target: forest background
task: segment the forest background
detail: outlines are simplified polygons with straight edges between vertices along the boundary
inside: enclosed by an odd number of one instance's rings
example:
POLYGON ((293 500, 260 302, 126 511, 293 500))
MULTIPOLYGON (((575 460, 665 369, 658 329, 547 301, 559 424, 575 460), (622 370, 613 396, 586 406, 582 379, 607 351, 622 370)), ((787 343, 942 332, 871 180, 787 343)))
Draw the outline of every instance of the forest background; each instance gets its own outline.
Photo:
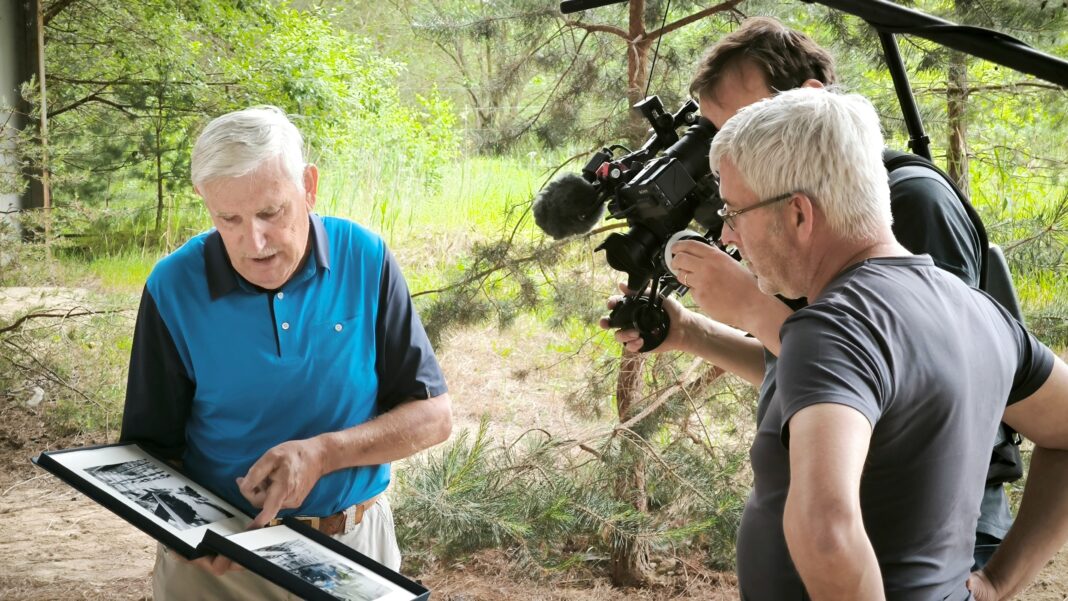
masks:
MULTIPOLYGON (((280 2, 259 0, 54 0, 43 4, 45 75, 26 82, 2 132, 18 160, 0 169, 0 192, 29 191, 48 206, 7 213, 0 222, 0 371, 1 450, 18 459, 2 494, 37 476, 22 463, 40 450, 117 439, 137 297, 154 262, 211 223, 188 182, 190 147, 207 120, 252 104, 277 104, 293 114, 323 175, 317 211, 356 219, 381 233, 397 254, 454 390, 458 425, 452 441, 397 466, 393 495, 407 572, 440 577, 489 560, 486 580, 533 582, 528 586, 632 586, 654 596, 709 598, 711 590, 730 589, 734 533, 751 480, 747 454, 753 431, 755 392, 742 382, 683 356, 627 356, 595 323, 620 278, 594 249, 614 223, 563 241, 548 240, 531 222, 531 199, 557 173, 579 170, 592 151, 615 142, 636 148, 646 131, 627 108, 647 94, 658 94, 671 109, 684 102, 693 66, 705 48, 749 15, 772 15, 809 34, 836 55, 843 89, 868 95, 880 110, 889 145, 904 150, 907 136, 877 38, 860 20, 804 2, 651 0, 564 16, 554 0, 427 0, 280 2)), ((1065 146, 1068 94, 1055 86, 914 38, 899 41, 936 159, 967 192, 1008 257, 1028 326, 1062 355, 1068 345, 1068 150, 1065 146)), ((923 0, 910 5, 955 22, 998 29, 1058 57, 1068 57, 1068 3, 1006 0, 923 0)))

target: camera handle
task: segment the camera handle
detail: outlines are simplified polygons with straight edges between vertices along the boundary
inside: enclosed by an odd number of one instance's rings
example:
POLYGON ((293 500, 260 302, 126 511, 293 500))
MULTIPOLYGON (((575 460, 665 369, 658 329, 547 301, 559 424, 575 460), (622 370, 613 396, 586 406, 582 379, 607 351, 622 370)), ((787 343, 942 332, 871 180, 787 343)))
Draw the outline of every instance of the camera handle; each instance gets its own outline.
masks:
POLYGON ((643 345, 638 351, 646 352, 656 349, 667 338, 670 328, 670 319, 663 305, 664 298, 675 291, 680 297, 689 290, 677 280, 670 261, 672 245, 681 240, 696 240, 709 244, 714 244, 708 240, 711 232, 703 236, 691 230, 682 230, 671 237, 664 247, 661 259, 663 274, 653 278, 648 293, 636 292, 626 296, 612 311, 609 316, 609 324, 611 328, 637 330, 643 339, 643 345))
POLYGON ((625 297, 612 311, 609 316, 609 324, 612 328, 623 329, 636 329, 644 340, 639 352, 646 352, 656 349, 666 338, 670 328, 670 320, 663 306, 663 296, 656 294, 636 293, 625 297))

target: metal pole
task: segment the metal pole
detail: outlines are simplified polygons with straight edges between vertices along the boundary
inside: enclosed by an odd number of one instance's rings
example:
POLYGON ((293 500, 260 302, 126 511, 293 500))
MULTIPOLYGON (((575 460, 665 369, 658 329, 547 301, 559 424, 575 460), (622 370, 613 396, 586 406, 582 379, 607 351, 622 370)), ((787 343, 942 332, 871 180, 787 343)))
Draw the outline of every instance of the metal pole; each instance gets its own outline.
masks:
POLYGON ((1068 88, 1068 61, 1043 53, 1012 37, 995 31, 977 27, 963 26, 883 0, 802 0, 809 3, 814 2, 861 18, 881 32, 913 35, 929 39, 949 48, 961 51, 1068 88))
POLYGON ((925 133, 918 108, 916 104, 894 34, 879 32, 880 40, 882 44, 887 65, 891 75, 899 101, 906 126, 910 137, 908 145, 912 152, 928 159, 932 159, 929 147, 929 138, 925 133))

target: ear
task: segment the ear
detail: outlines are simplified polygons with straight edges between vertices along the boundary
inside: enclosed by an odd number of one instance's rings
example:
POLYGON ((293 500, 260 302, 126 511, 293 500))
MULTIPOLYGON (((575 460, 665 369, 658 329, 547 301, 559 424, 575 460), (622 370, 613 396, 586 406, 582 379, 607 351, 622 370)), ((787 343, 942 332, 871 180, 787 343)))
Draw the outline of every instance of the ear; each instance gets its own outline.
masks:
POLYGON ((803 192, 797 192, 788 202, 786 213, 786 225, 798 242, 807 243, 811 241, 814 231, 816 212, 815 206, 811 198, 803 192))
POLYGON ((305 200, 309 210, 313 208, 316 202, 317 194, 317 188, 319 176, 317 168, 314 164, 309 164, 305 166, 303 177, 303 181, 305 196, 305 200))
POLYGON ((818 80, 814 79, 808 79, 803 82, 800 87, 805 88, 812 88, 821 89, 825 87, 824 83, 818 80))

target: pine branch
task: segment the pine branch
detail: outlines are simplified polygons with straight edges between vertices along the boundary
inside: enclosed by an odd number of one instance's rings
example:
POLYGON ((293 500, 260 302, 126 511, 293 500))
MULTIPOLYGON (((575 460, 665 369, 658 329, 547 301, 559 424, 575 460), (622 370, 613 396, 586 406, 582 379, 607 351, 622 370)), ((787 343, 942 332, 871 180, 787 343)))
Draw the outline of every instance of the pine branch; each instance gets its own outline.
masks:
POLYGON ((59 0, 48 7, 43 16, 43 24, 46 26, 57 16, 70 5, 78 0, 59 0))
MULTIPOLYGON (((676 382, 661 391, 656 400, 648 405, 640 412, 624 422, 614 427, 616 431, 629 430, 662 406, 673 397, 676 392, 683 391, 699 379, 691 379, 693 374, 706 361, 696 357, 683 375, 678 378, 676 382)), ((712 381, 725 374, 725 371, 717 367, 712 367, 713 374, 712 381)))
POLYGON ((1034 234, 1006 245, 1002 250, 1007 254, 1021 247, 1052 234, 1059 233, 1064 231, 1062 222, 1068 220, 1068 193, 1059 202, 1049 219, 1047 224, 1037 230, 1034 234))
MULTIPOLYGON (((527 133, 534 124, 538 122, 542 115, 555 99, 555 95, 559 88, 577 64, 577 60, 573 60, 568 67, 557 79, 552 89, 545 94, 545 100, 532 118, 528 119, 526 125, 520 130, 510 137, 511 140, 516 140, 527 133)), ((573 55, 577 58, 590 33, 587 31, 580 41, 573 55)))
POLYGON ((717 5, 707 8, 671 23, 660 29, 647 33, 643 38, 647 40, 652 40, 665 35, 692 23, 698 21, 716 13, 728 11, 738 12, 735 7, 744 0, 728 0, 717 5))
POLYGON ((629 36, 627 32, 620 28, 614 26, 593 24, 587 24, 574 20, 566 20, 563 25, 570 27, 583 30, 592 33, 600 32, 607 33, 620 37, 629 42, 629 36))
POLYGON ((124 105, 101 96, 97 93, 93 93, 66 106, 50 111, 49 117, 54 118, 61 114, 77 108, 83 105, 91 102, 95 102, 110 106, 131 117, 136 117, 137 115, 129 110, 133 105, 124 105))
MULTIPOLYGON (((486 278, 500 271, 514 268, 541 258, 551 251, 572 243, 578 240, 583 240, 604 232, 625 227, 627 223, 618 223, 602 227, 591 231, 581 236, 569 238, 551 243, 546 246, 541 246, 529 255, 504 261, 493 265, 468 276, 457 282, 440 288, 416 292, 411 294, 412 298, 430 294, 438 294, 466 286, 475 282, 484 282, 486 278)), ((508 243, 509 249, 512 243, 508 243)))

